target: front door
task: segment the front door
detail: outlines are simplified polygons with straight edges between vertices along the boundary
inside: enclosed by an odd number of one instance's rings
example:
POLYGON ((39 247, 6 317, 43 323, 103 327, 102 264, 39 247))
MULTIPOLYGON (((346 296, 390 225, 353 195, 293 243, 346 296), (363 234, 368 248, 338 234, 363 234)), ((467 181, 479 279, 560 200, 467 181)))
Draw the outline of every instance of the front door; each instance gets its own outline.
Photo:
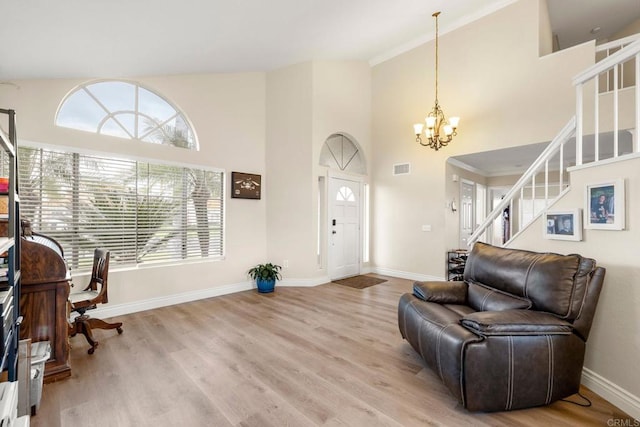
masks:
POLYGON ((330 179, 328 196, 329 202, 328 228, 329 240, 328 256, 329 260, 328 271, 331 280, 358 275, 360 270, 360 182, 352 180, 332 177, 330 179))

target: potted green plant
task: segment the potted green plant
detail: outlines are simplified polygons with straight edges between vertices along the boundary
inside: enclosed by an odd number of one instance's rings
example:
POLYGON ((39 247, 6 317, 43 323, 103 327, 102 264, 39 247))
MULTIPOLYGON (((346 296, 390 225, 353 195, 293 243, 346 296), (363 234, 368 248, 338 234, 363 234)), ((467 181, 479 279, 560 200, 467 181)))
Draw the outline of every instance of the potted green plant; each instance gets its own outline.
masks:
POLYGON ((263 264, 259 264, 255 266, 248 271, 249 276, 256 281, 258 292, 265 293, 273 292, 274 290, 276 280, 281 280, 282 277, 280 271, 283 267, 270 263, 263 264))

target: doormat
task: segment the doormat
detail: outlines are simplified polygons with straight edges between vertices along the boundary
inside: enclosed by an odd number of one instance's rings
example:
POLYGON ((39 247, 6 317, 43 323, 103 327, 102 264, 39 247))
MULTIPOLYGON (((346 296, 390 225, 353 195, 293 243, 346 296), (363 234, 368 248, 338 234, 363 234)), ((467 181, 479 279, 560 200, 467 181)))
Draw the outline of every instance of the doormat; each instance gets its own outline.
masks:
POLYGON ((358 289, 362 289, 385 282, 388 280, 362 275, 352 277, 338 280, 331 281, 334 283, 353 288, 358 289))

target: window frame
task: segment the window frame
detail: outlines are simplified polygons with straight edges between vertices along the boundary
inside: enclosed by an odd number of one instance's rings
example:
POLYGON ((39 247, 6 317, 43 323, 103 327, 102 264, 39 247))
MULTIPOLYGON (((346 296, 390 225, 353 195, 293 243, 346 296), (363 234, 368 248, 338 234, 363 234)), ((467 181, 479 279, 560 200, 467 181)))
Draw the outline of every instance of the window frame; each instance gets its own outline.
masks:
POLYGON ((199 142, 195 128, 184 111, 162 94, 139 82, 125 79, 99 79, 85 82, 76 86, 65 95, 58 106, 55 114, 54 125, 58 127, 92 133, 98 135, 106 136, 158 145, 166 145, 196 151, 200 150, 199 142), (87 129, 59 124, 60 114, 72 97, 79 92, 85 93, 105 115, 95 124, 97 130, 93 131, 87 129), (120 83, 134 86, 134 110, 112 110, 108 107, 106 102, 90 90, 91 86, 104 83, 120 83), (187 131, 191 134, 193 141, 188 144, 193 146, 184 147, 172 143, 168 144, 150 141, 145 139, 158 130, 169 138, 163 126, 174 120, 181 119, 187 127, 187 131), (169 118, 155 120, 147 111, 140 110, 140 89, 147 91, 166 103, 174 112, 169 118), (108 133, 103 133, 102 129, 109 120, 113 120, 128 137, 115 135, 108 133), (133 133, 116 117, 123 114, 134 114, 133 133), (150 119, 156 127, 139 133, 139 117, 150 119))
MULTIPOLYGON (((177 265, 198 262, 204 262, 224 260, 226 251, 226 212, 227 202, 226 185, 227 175, 225 169, 181 162, 169 161, 117 153, 87 150, 76 147, 62 146, 30 142, 20 145, 19 149, 47 150, 61 153, 70 157, 74 155, 99 157, 107 160, 133 162, 137 165, 144 164, 155 166, 163 166, 189 169, 220 174, 219 185, 219 197, 210 197, 206 200, 218 200, 220 207, 208 215, 219 215, 220 231, 220 237, 215 239, 214 244, 218 244, 220 248, 219 253, 206 256, 188 256, 180 259, 172 258, 165 258, 154 260, 118 263, 113 260, 112 267, 117 268, 135 268, 171 265, 177 265)), ((80 267, 72 266, 73 270, 83 273, 89 271, 91 267, 89 256, 85 254, 85 258, 79 263, 80 267)), ((62 244, 65 250, 70 241, 52 236, 62 244)), ((81 245, 68 252, 78 253, 82 251, 81 245)), ((185 196, 182 203, 189 204, 192 197, 185 196)), ((34 227, 33 231, 48 234, 46 230, 39 230, 34 227)), ((211 230, 213 226, 209 218, 207 230, 211 230)), ((140 232, 140 227, 136 225, 136 237, 140 232)), ((184 228, 184 234, 194 228, 184 228)), ((37 203, 43 203, 41 195, 37 203)), ((23 214, 26 206, 23 199, 23 214)), ((134 243, 133 250, 138 251, 134 243)))

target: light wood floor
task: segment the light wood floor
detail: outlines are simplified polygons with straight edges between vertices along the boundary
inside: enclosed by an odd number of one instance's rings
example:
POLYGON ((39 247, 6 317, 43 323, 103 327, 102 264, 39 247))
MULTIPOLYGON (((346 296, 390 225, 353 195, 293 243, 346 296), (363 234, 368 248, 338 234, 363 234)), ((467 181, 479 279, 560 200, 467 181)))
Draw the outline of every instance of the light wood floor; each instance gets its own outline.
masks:
POLYGON ((277 288, 275 293, 263 295, 250 291, 123 316, 124 332, 120 337, 113 331, 96 331, 100 344, 92 357, 86 353, 87 345, 82 336, 72 338, 72 378, 44 386, 41 408, 31 422, 34 427, 119 426, 436 426, 515 426, 563 425, 570 426, 606 426, 608 420, 628 417, 587 389, 583 392, 594 402, 592 407, 584 408, 565 402, 557 402, 547 407, 494 414, 472 414, 461 408, 438 379, 400 336, 397 325, 397 304, 400 294, 411 291, 411 281, 389 278, 387 282, 360 291, 332 283, 312 288, 277 288))

